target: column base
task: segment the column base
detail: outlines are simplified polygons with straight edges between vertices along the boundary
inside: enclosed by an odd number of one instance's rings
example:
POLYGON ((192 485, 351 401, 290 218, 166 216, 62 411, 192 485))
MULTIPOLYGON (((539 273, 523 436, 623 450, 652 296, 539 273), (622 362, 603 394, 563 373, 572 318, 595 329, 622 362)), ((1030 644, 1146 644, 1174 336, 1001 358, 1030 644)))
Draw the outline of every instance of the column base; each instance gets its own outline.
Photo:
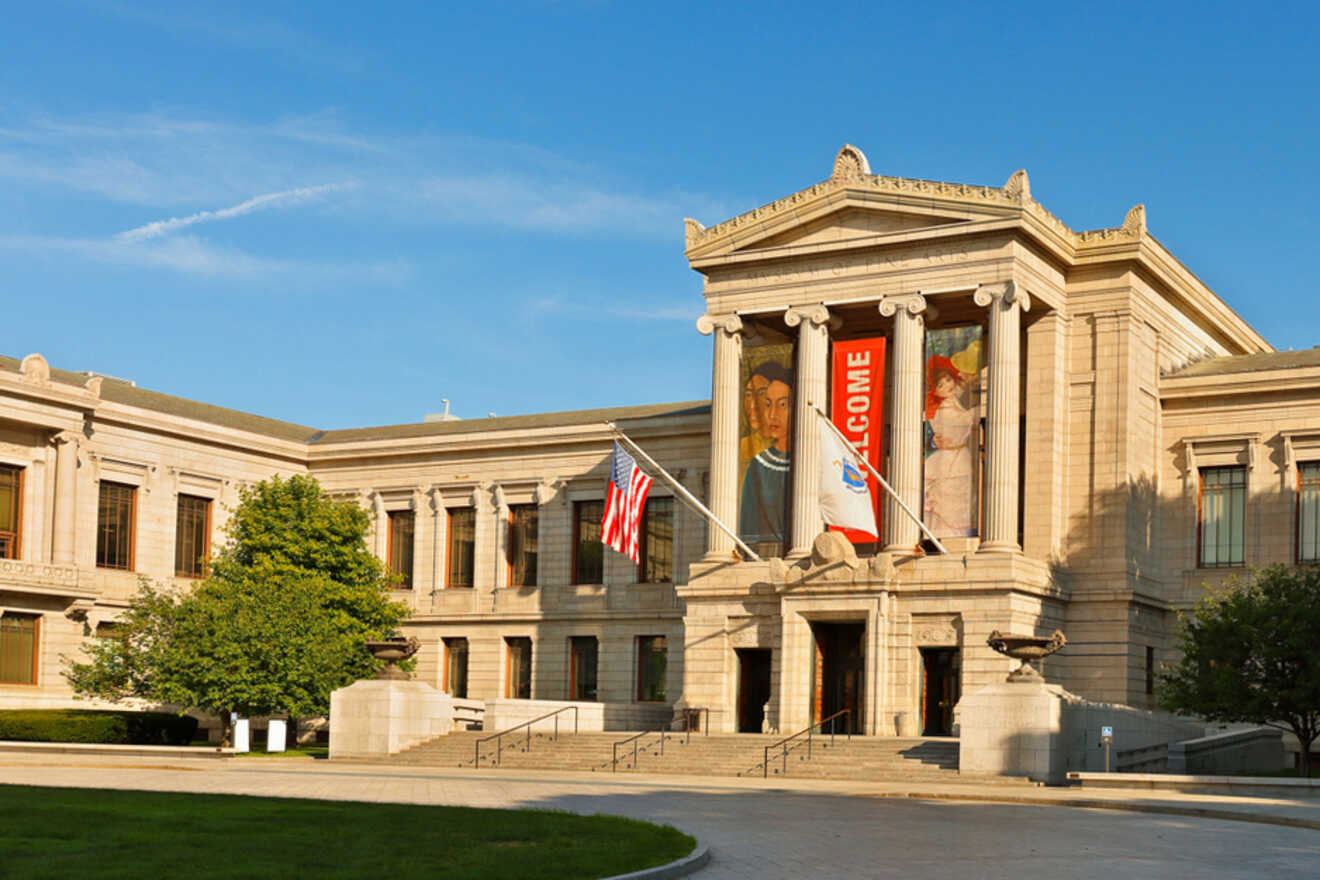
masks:
POLYGON ((731 548, 727 550, 722 550, 708 551, 702 556, 700 561, 706 563, 735 563, 744 561, 735 549, 731 548))
POLYGON ((978 549, 977 553, 1022 553, 1021 547, 1016 542, 1000 541, 990 541, 982 543, 978 549))

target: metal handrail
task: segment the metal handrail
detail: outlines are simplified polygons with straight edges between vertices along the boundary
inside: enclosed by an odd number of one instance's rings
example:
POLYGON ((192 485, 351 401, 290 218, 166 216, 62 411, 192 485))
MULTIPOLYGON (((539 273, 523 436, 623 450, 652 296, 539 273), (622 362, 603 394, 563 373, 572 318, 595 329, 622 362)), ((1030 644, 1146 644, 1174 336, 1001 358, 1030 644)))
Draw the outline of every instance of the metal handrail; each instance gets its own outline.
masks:
MULTIPOLYGON (((763 754, 763 778, 768 777, 768 769, 769 753, 773 749, 782 747, 782 758, 781 775, 786 775, 788 743, 804 735, 806 736, 807 752, 807 760, 811 760, 812 742, 812 731, 828 722, 835 722, 841 716, 852 714, 850 709, 843 709, 786 738, 765 747, 763 754)), ((830 738, 830 743, 833 747, 837 724, 831 723, 830 738)), ((850 742, 852 734, 850 728, 846 736, 850 742)))
POLYGON ((629 743, 633 743, 633 766, 634 770, 638 765, 637 759, 638 755, 638 743, 644 737, 656 733, 660 733, 660 754, 663 755, 667 732, 663 726, 636 734, 626 739, 613 743, 612 748, 612 772, 617 772, 618 754, 618 747, 629 743))
POLYGON ((697 728, 699 732, 704 732, 707 737, 709 734, 709 713, 710 709, 707 707, 692 707, 683 709, 685 728, 685 744, 690 743, 691 723, 691 715, 696 714, 698 718, 698 723, 697 728), (705 724, 703 729, 700 719, 703 712, 705 715, 705 724))
POLYGON ((525 727, 528 728, 526 750, 529 751, 532 737, 531 725, 549 718, 553 717, 555 723, 553 740, 557 741, 559 736, 559 714, 570 710, 574 712, 574 733, 578 733, 578 707, 574 705, 561 708, 529 720, 506 730, 476 740, 474 744, 474 768, 479 767, 481 744, 495 739, 497 748, 496 765, 501 764, 502 754, 502 738, 506 735, 525 727))

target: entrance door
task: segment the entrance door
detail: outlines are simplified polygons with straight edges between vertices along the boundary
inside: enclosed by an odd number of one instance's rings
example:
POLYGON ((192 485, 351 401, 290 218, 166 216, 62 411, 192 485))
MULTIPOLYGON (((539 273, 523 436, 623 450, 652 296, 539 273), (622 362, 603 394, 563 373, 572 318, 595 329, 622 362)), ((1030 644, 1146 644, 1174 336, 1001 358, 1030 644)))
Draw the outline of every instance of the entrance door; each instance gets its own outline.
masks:
POLYGON ((920 652, 922 659, 922 736, 952 736, 953 711, 960 694, 960 651, 956 648, 921 648, 920 652))
POLYGON ((738 733, 761 733, 764 721, 764 706, 770 698, 771 654, 770 649, 735 649, 739 665, 738 718, 738 733))
MULTIPOLYGON (((860 733, 863 729, 865 651, 864 647, 865 623, 838 623, 816 622, 811 626, 815 643, 812 704, 812 722, 820 721, 846 709, 849 713, 833 722, 836 732, 860 733)), ((825 730, 829 731, 831 725, 826 724, 825 730)))

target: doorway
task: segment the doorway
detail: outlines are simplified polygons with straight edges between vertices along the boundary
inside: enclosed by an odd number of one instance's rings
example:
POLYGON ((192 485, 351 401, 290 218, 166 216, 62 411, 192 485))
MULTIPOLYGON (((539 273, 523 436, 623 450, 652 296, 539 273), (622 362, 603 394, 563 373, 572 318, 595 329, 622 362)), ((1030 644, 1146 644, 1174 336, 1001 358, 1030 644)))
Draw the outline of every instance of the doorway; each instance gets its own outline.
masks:
MULTIPOLYGON (((865 622, 832 623, 828 622, 813 622, 811 626, 814 644, 814 663, 812 685, 812 721, 817 723, 847 709, 848 714, 832 722, 835 732, 861 733, 864 728, 864 712, 865 622)), ((829 731, 831 726, 827 724, 824 730, 829 731)))
POLYGON ((738 733, 761 733, 765 717, 765 705, 771 696, 771 649, 735 649, 739 667, 738 706, 738 733))
POLYGON ((922 686, 921 703, 923 736, 951 736, 953 731, 953 710, 960 696, 960 650, 956 648, 921 648, 922 668, 922 686))

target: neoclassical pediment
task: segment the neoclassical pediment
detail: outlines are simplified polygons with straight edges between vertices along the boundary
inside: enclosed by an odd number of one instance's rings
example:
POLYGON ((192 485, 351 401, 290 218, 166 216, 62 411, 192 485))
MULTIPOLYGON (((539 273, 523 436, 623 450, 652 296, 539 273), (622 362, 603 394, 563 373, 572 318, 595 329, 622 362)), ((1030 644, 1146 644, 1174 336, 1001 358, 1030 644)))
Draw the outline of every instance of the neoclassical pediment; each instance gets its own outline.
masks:
POLYGON ((848 206, 803 223, 792 226, 784 231, 757 238, 735 247, 736 252, 778 247, 834 243, 893 233, 906 232, 966 222, 966 217, 952 217, 926 213, 907 213, 897 210, 881 210, 855 206, 848 206))

